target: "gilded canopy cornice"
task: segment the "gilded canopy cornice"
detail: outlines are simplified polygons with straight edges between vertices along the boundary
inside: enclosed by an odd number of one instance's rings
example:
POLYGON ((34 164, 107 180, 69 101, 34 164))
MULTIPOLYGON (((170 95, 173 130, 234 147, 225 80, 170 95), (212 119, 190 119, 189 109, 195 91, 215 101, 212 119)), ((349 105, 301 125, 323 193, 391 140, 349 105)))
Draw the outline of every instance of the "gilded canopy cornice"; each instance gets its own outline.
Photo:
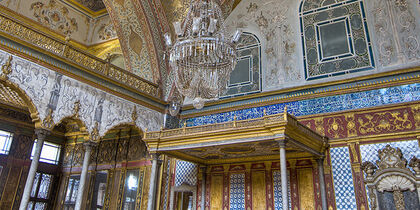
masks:
POLYGON ((328 138, 322 136, 303 125, 298 122, 296 118, 286 113, 271 115, 266 115, 261 118, 220 123, 201 126, 190 127, 150 132, 145 132, 143 139, 151 152, 171 155, 183 159, 203 164, 212 164, 224 162, 229 162, 242 161, 247 158, 256 159, 260 159, 278 157, 278 141, 286 141, 289 152, 304 153, 308 156, 314 155, 319 157, 323 155, 328 146, 328 138))

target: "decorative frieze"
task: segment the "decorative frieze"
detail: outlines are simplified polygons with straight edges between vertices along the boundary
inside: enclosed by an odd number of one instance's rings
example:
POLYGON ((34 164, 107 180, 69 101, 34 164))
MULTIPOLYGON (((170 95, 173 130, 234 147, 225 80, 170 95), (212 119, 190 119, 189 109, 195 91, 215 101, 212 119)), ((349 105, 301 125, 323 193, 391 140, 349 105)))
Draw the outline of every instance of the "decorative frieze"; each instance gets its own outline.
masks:
MULTIPOLYGON (((97 75, 99 75, 110 80, 115 83, 118 83, 155 98, 160 98, 160 93, 158 85, 145 80, 129 72, 91 55, 66 43, 39 32, 15 20, 10 18, 3 14, 0 14, 0 32, 4 33, 26 44, 28 44, 35 49, 39 50, 39 48, 50 55, 69 64, 75 67, 97 75)), ((56 63, 50 63, 54 65, 56 63)))

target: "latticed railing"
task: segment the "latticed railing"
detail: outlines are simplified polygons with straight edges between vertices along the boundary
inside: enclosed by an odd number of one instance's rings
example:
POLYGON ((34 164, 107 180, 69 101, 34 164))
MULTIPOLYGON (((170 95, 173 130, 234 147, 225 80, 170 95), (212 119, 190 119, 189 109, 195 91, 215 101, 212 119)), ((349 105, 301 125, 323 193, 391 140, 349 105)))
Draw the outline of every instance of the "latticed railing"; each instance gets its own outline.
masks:
MULTIPOLYGON (((245 120, 234 120, 229 122, 210 124, 206 125, 198 126, 187 127, 185 123, 183 128, 165 130, 149 132, 145 131, 144 138, 147 139, 154 139, 170 137, 190 135, 228 130, 235 129, 249 128, 267 126, 267 125, 282 122, 290 122, 298 124, 297 120, 293 116, 283 113, 272 115, 264 115, 264 117, 245 120)), ((304 128, 309 130, 308 132, 311 133, 311 130, 304 128)), ((313 135, 317 135, 315 132, 313 135)))
POLYGON ((20 23, 13 19, 8 17, 4 14, 0 14, 0 32, 4 33, 18 40, 26 42, 26 46, 28 44, 60 57, 60 58, 64 58, 65 62, 91 73, 94 73, 110 79, 115 82, 118 83, 155 98, 160 98, 160 93, 158 85, 141 78, 125 70, 113 65, 109 62, 96 57, 80 49, 78 49, 68 44, 68 42, 64 42, 55 38, 37 31, 20 23))

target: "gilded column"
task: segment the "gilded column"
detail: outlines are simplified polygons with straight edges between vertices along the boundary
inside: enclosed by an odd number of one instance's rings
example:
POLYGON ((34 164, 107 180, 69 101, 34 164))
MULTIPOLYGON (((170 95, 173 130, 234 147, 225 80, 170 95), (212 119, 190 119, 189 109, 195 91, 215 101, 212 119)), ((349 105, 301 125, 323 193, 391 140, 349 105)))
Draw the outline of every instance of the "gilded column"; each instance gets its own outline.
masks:
POLYGON ((280 168, 281 178, 282 198, 282 204, 283 209, 289 209, 288 204, 288 187, 287 172, 286 149, 286 140, 281 140, 279 141, 280 153, 280 168))
POLYGON ((230 209, 230 199, 229 184, 230 180, 229 171, 229 166, 227 165, 224 166, 223 181, 223 210, 227 210, 230 209))
POLYGON ((153 157, 152 164, 150 180, 148 198, 148 202, 147 209, 149 210, 153 210, 155 209, 156 201, 157 183, 159 175, 159 158, 160 154, 156 153, 155 153, 151 156, 153 157))
POLYGON ((351 163, 353 176, 355 195, 357 204, 359 210, 363 210, 368 209, 367 197, 366 190, 364 182, 363 173, 361 169, 361 162, 359 144, 357 143, 348 143, 349 147, 351 163))
POLYGON ((245 164, 245 209, 251 209, 253 208, 252 199, 253 192, 252 185, 252 179, 251 164, 247 163, 249 164, 245 164))
POLYGON ((92 148, 97 144, 92 141, 88 141, 84 143, 85 152, 83 162, 81 174, 80 178, 79 187, 77 193, 76 201, 75 206, 75 210, 81 210, 82 208, 83 195, 85 190, 86 182, 88 173, 88 169, 91 155, 92 149, 92 148))
POLYGON ((290 195, 291 197, 290 202, 291 200, 290 207, 292 209, 299 209, 300 205, 299 196, 298 180, 297 167, 296 169, 297 160, 289 160, 290 171, 289 175, 290 183, 290 195))
POLYGON ((328 209, 327 204, 326 189, 325 185, 324 170, 324 158, 321 158, 317 159, 319 175, 319 179, 320 189, 321 196, 322 210, 326 210, 328 209))
POLYGON ((50 134, 51 133, 47 130, 43 129, 37 129, 36 128, 35 133, 37 137, 37 141, 34 154, 28 174, 22 198, 19 209, 22 210, 26 210, 29 202, 30 197, 30 193, 31 193, 34 180, 37 170, 42 149, 46 136, 50 134))
POLYGON ((266 209, 269 210, 273 210, 274 208, 273 189, 272 164, 271 162, 267 162, 266 165, 267 167, 265 173, 266 191, 266 209))

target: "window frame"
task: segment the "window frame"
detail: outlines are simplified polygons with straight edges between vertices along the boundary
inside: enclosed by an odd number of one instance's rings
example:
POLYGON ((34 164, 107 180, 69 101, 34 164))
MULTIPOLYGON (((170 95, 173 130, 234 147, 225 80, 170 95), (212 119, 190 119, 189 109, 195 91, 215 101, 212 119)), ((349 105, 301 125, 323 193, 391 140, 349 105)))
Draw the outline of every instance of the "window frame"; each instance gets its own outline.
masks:
POLYGON ((63 209, 74 209, 76 202, 77 201, 72 202, 71 199, 71 198, 75 192, 77 198, 77 193, 79 189, 80 183, 80 174, 73 174, 66 178, 68 179, 67 182, 63 199, 63 209), (75 191, 74 192, 75 182, 72 183, 70 191, 70 201, 66 200, 67 196, 67 191, 68 193, 70 181, 71 179, 79 181, 77 186, 77 191, 75 191))
MULTIPOLYGON (((40 162, 53 165, 58 165, 60 161, 60 158, 62 147, 61 145, 51 142, 47 141, 44 141, 44 143, 42 147, 39 162, 40 162), (44 148, 46 146, 57 148, 56 159, 54 160, 49 159, 45 158, 42 157, 43 151, 45 151, 44 148)), ((32 161, 34 154, 35 150, 37 141, 37 139, 35 139, 31 152, 30 160, 31 159, 32 161)))
POLYGON ((11 147, 13 141, 14 133, 4 130, 0 130, 0 138, 5 138, 5 143, 2 145, 0 145, 0 155, 9 155, 9 154, 11 147), (6 133, 10 135, 5 135, 2 133, 6 133))
MULTIPOLYGON (((45 209, 51 209, 50 206, 51 205, 53 200, 52 198, 54 197, 52 194, 54 182, 56 181, 56 177, 54 174, 37 171, 37 174, 40 174, 38 182, 36 184, 35 197, 33 197, 31 196, 33 187, 34 187, 35 181, 31 189, 31 192, 29 202, 33 202, 32 209, 30 210, 34 210, 37 203, 45 203, 46 205, 45 209), (41 185, 42 176, 44 175, 49 175, 51 176, 51 180, 49 186, 47 198, 39 198, 38 196, 41 185)), ((28 207, 29 209, 29 204, 28 207)))

